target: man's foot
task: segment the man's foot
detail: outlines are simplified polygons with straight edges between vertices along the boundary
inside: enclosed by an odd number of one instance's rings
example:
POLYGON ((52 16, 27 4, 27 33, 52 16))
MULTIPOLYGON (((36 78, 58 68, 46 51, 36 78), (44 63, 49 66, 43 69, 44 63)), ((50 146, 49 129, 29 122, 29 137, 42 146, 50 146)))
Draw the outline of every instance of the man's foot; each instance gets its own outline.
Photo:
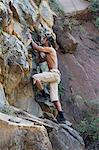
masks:
POLYGON ((40 102, 46 102, 50 100, 50 95, 44 92, 46 91, 43 90, 41 91, 40 91, 35 95, 37 96, 35 96, 37 101, 40 102))
POLYGON ((59 124, 60 123, 65 121, 65 119, 62 111, 59 111, 57 117, 56 118, 59 124))
POLYGON ((45 92, 45 90, 41 90, 39 93, 39 97, 40 96, 45 100, 49 100, 50 99, 50 95, 45 92))
POLYGON ((61 111, 59 112, 58 113, 58 114, 56 118, 59 124, 65 124, 69 126, 73 125, 68 121, 67 122, 64 116, 62 111, 61 111))

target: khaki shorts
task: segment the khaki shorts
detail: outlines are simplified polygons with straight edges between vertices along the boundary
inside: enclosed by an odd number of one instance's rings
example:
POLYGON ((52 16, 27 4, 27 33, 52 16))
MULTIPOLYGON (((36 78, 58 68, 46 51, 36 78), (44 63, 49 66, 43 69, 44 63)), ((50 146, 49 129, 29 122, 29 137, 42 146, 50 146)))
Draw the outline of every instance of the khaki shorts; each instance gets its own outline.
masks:
POLYGON ((45 72, 33 75, 34 83, 35 85, 36 80, 38 80, 42 82, 49 83, 50 83, 50 96, 52 103, 54 101, 58 101, 59 100, 58 91, 58 85, 60 82, 60 71, 57 69, 53 69, 48 72, 45 72))

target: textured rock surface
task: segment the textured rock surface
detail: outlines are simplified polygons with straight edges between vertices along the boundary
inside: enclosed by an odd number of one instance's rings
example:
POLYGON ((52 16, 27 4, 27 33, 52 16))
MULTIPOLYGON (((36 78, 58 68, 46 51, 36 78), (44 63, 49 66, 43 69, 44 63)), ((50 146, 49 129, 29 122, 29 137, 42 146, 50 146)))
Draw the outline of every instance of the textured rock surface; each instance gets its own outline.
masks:
POLYGON ((2 27, 4 31, 10 34, 12 34, 14 29, 13 16, 13 14, 8 5, 5 6, 4 4, 6 4, 5 0, 4 3, 0 2, 0 18, 1 18, 0 22, 3 22, 1 23, 0 24, 2 24, 2 27))
POLYGON ((76 120, 76 121, 81 119, 82 114, 81 110, 87 110, 88 108, 86 104, 84 102, 92 100, 99 99, 99 95, 98 90, 99 92, 99 71, 98 67, 99 61, 99 52, 98 50, 99 44, 98 40, 99 41, 98 37, 99 33, 95 28, 93 24, 89 22, 83 24, 81 24, 83 25, 78 27, 74 30, 73 30, 72 34, 76 39, 78 41, 78 45, 76 50, 74 54, 68 54, 64 55, 60 53, 59 54, 59 65, 62 75, 62 81, 63 89, 65 89, 67 90, 64 90, 64 94, 62 96, 62 102, 65 113, 66 111, 67 117, 67 118, 71 116, 72 120, 76 120), (78 94, 81 97, 79 102, 78 103, 76 98, 78 94), (72 102, 69 98, 71 94, 72 100, 72 102), (64 65, 64 69, 63 71, 63 67, 64 65), (79 106, 80 104, 80 108, 79 106))
POLYGON ((1 136, 0 145, 0 149, 7 150, 5 149, 14 150, 28 150, 26 149, 31 150, 52 150, 52 147, 50 142, 48 136, 47 132, 44 126, 36 125, 35 126, 33 122, 27 121, 23 119, 13 117, 6 115, 5 115, 1 113, 0 116, 0 138, 1 136))
POLYGON ((0 34, 0 43, 1 55, 4 59, 6 65, 11 65, 17 63, 21 64, 21 66, 22 64, 24 69, 26 65, 26 60, 28 52, 27 51, 25 47, 21 41, 16 38, 16 37, 11 35, 4 32, 0 34))
POLYGON ((89 4, 89 3, 83 0, 75 0, 75 2, 71 0, 59 0, 60 4, 61 6, 62 4, 62 7, 64 10, 66 14, 74 15, 75 14, 79 14, 80 13, 81 14, 82 13, 88 8, 89 4), (66 5, 63 4, 67 3, 66 4, 66 5))
MULTIPOLYGON (((28 36, 29 32, 31 32, 34 39, 37 37, 36 40, 39 41, 38 39, 41 38, 45 31, 49 33, 55 37, 52 29, 53 23, 53 18, 51 9, 49 8, 48 1, 42 0, 40 7, 40 8, 37 7, 33 0, 25 0, 27 1, 19 0, 7 0, 9 1, 3 0, 0 3, 0 95, 1 105, 5 103, 6 100, 8 100, 9 104, 22 109, 17 113, 12 114, 21 117, 12 119, 12 123, 6 119, 7 116, 0 115, 1 117, 0 125, 1 127, 0 136, 4 135, 0 145, 2 149, 6 150, 6 148, 11 149, 20 149, 18 150, 27 149, 32 149, 32 145, 35 150, 52 150, 50 149, 56 150, 56 145, 58 145, 58 148, 64 150, 69 149, 74 150, 82 150, 84 146, 80 136, 71 128, 65 127, 61 127, 51 121, 47 120, 47 125, 44 125, 44 119, 35 118, 30 115, 27 116, 23 115, 22 117, 23 110, 39 117, 44 117, 42 109, 47 112, 51 113, 48 104, 46 108, 40 105, 40 103, 35 101, 35 92, 31 79, 32 74, 39 70, 38 69, 34 62, 36 58, 35 53, 31 48, 30 43, 28 36), (18 123, 23 116, 27 119, 20 122, 22 123, 18 123), (45 8, 42 3, 47 3, 45 8), (17 123, 13 123, 16 119, 17 123), (31 55, 31 51, 34 52, 31 55), (30 122, 25 120, 31 120, 30 122), (44 126, 47 128, 45 130, 44 126), (51 135, 48 137, 49 133, 51 135), (50 127, 50 131, 48 130, 50 127)), ((81 119, 82 115, 82 111, 85 107, 84 100, 95 99, 99 96, 99 72, 98 65, 99 67, 98 41, 97 43, 98 36, 94 35, 94 38, 90 39, 91 34, 93 38, 93 30, 89 30, 90 25, 86 25, 88 26, 82 30, 81 26, 77 26, 76 30, 70 34, 68 28, 65 23, 61 22, 56 22, 54 30, 56 34, 56 37, 62 52, 64 53, 68 52, 69 54, 58 53, 59 66, 62 74, 62 87, 60 86, 60 90, 62 102, 65 114, 66 117, 74 122, 76 122, 81 119), (61 87, 64 91, 61 92, 61 87), (71 101, 68 101, 70 97, 71 101), (93 50, 95 47, 95 51, 93 50)), ((49 113, 44 112, 45 118, 50 118, 55 121, 53 117, 49 113)), ((9 108, 7 112, 9 115, 9 108)))
MULTIPOLYGON (((81 33, 81 35, 77 34, 78 30, 78 28, 75 33, 76 35, 77 40, 78 38, 79 44, 79 45, 76 52, 75 57, 78 62, 82 67, 87 76, 85 80, 87 82, 89 82, 89 85, 86 85, 90 87, 86 89, 87 91, 87 93, 82 95, 85 99, 93 99, 98 98, 99 94, 98 96, 99 92, 98 94, 99 84, 98 85, 99 81, 99 72, 98 68, 99 60, 99 53, 98 49, 99 45, 99 41, 98 36, 99 38, 99 33, 96 31, 94 27, 91 23, 87 22, 87 23, 83 25, 83 30, 80 29, 81 33), (91 94, 90 91, 90 90, 92 90, 91 94)), ((83 84, 82 84, 83 86, 85 85, 83 84)), ((82 90, 84 91, 86 90, 82 90)), ((85 92, 81 92, 83 93, 85 92)), ((84 81, 83 82, 84 84, 84 81)))
MULTIPOLYGON (((48 4, 48 0, 45 1, 45 0, 42 0, 40 4, 39 12, 40 12, 40 16, 41 16, 41 18, 43 18, 43 20, 45 20, 45 21, 47 23, 49 27, 52 27, 53 26, 53 13, 48 4)), ((42 19, 41 19, 42 20, 42 19)))
POLYGON ((68 136, 69 135, 67 131, 66 133, 66 130, 60 127, 56 132, 54 129, 52 133, 50 133, 50 139, 52 143, 53 149, 54 150, 58 149, 57 150, 63 149, 61 150, 69 150, 67 149, 75 150, 79 150, 83 149, 83 145, 80 144, 77 139, 75 139, 72 135, 68 136))
POLYGON ((3 108, 6 104, 6 99, 3 87, 1 83, 0 84, 0 108, 3 108))
POLYGON ((16 89, 15 93, 16 97, 14 96, 12 96, 12 100, 9 102, 11 103, 15 106, 22 109, 23 110, 24 110, 30 113, 31 114, 33 114, 37 116, 38 117, 42 117, 43 115, 43 113, 40 106, 39 105, 35 100, 34 97, 34 95, 32 87, 31 82, 29 82, 25 83, 25 80, 23 85, 22 82, 16 89), (16 102, 15 100, 16 98, 16 102))
POLYGON ((74 53, 76 49, 77 45, 77 41, 69 32, 68 26, 67 25, 66 27, 65 20, 63 24, 62 21, 64 20, 58 20, 60 19, 56 18, 55 21, 53 28, 54 31, 56 35, 56 40, 60 48, 63 53, 74 53))
MULTIPOLYGON (((71 135, 70 134, 68 131, 72 130, 72 128, 65 127, 64 129, 56 124, 50 121, 47 123, 52 126, 53 130, 49 132, 50 140, 49 140, 48 136, 47 131, 44 126, 41 126, 38 122, 36 126, 32 121, 30 121, 8 115, 3 115, 5 114, 0 113, 0 136, 2 136, 1 140, 0 141, 0 149, 4 149, 5 150, 8 148, 9 150, 14 149, 25 150, 29 149, 28 150, 50 150, 60 149, 64 150, 68 149, 75 150, 79 150, 83 149, 83 142, 81 138, 81 141, 80 141, 76 139, 71 135)), ((79 139, 79 134, 77 134, 78 139, 79 139)))
POLYGON ((12 3, 10 3, 11 10, 13 11, 13 14, 15 18, 19 20, 22 24, 26 25, 26 24, 30 26, 31 25, 32 25, 36 22, 37 16, 37 8, 35 4, 32 0, 27 0, 23 1, 25 0, 19 1, 14 0, 12 3))

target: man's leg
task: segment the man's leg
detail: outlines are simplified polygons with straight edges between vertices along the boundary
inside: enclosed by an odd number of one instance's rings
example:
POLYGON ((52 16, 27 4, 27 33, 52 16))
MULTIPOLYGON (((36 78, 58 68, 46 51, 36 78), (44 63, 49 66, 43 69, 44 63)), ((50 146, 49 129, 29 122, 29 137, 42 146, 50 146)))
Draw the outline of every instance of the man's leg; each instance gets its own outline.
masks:
POLYGON ((36 86, 40 91, 44 89, 43 85, 42 85, 41 81, 37 80, 35 82, 36 86))
MULTIPOLYGON (((56 80, 55 77, 52 72, 41 72, 43 73, 34 74, 33 77, 33 84, 36 84, 37 87, 40 91, 43 97, 47 98, 48 96, 45 92, 42 82, 48 83, 53 82, 57 81, 56 80)), ((54 74, 55 74, 55 73, 54 72, 54 74)))
MULTIPOLYGON (((58 122, 60 123, 64 121, 65 121, 65 119, 63 113, 61 104, 58 97, 58 83, 57 82, 53 83, 49 83, 52 85, 50 85, 51 89, 50 93, 53 94, 54 92, 54 97, 53 95, 51 99, 56 98, 54 99, 58 99, 56 101, 54 101, 56 100, 52 101, 54 105, 58 112, 57 119, 58 122), (54 87, 54 91, 53 89, 54 87)), ((42 84, 41 81, 37 80, 36 79, 36 83, 35 83, 37 87, 40 91, 42 94, 42 96, 46 97, 46 95, 42 84)))
POLYGON ((59 100, 58 93, 58 83, 56 82, 52 82, 54 83, 50 83, 50 92, 51 100, 53 103, 58 112, 58 114, 56 118, 59 124, 60 123, 64 123, 69 126, 73 125, 68 121, 66 120, 63 113, 61 104, 59 100))
POLYGON ((45 101, 45 98, 47 100, 49 96, 45 91, 43 86, 42 82, 49 83, 47 82, 51 79, 51 75, 50 74, 52 73, 48 72, 44 72, 40 73, 33 75, 33 84, 36 84, 36 86, 39 90, 40 92, 39 95, 40 93, 42 98, 43 96, 45 101))
POLYGON ((50 83, 50 96, 51 100, 53 103, 58 112, 58 114, 56 118, 59 123, 61 123, 65 122, 65 119, 63 113, 61 104, 59 100, 58 91, 58 83, 57 82, 54 82, 50 83))
POLYGON ((64 123, 65 122, 65 118, 63 114, 62 107, 60 101, 54 101, 53 103, 58 112, 58 114, 56 118, 59 124, 60 123, 64 123))
MULTIPOLYGON (((55 101, 54 99, 53 103, 58 112, 58 113, 62 119, 62 120, 66 120, 65 119, 62 112, 62 108, 61 104, 59 100, 57 100, 55 101)), ((41 91, 43 96, 45 96, 45 92, 42 84, 41 81, 37 80, 36 79, 36 83, 35 83, 38 89, 41 91)), ((58 95, 58 83, 52 83, 50 86, 52 87, 51 89, 51 91, 53 87, 54 88, 54 90, 49 92, 53 93, 53 91, 55 95, 58 95), (54 84, 54 86, 52 85, 54 84)), ((56 97, 56 99, 60 99, 58 98, 56 97)), ((53 96, 52 100, 54 98, 53 96)))
POLYGON ((53 103, 55 107, 58 111, 62 111, 62 107, 60 101, 54 101, 53 103))
POLYGON ((36 80, 36 84, 35 82, 37 88, 38 88, 42 96, 43 97, 47 99, 47 95, 45 91, 42 83, 40 82, 42 81, 36 80))

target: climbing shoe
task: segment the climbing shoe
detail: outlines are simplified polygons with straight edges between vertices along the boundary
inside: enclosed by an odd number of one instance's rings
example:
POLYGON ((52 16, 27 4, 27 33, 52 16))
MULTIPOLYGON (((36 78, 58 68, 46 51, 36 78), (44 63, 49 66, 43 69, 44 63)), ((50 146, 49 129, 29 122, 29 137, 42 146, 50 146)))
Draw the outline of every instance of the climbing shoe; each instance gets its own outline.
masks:
POLYGON ((50 95, 48 94, 43 90, 41 91, 40 91, 36 94, 35 99, 36 97, 36 101, 41 102, 45 102, 50 100, 50 95))
POLYGON ((64 118, 63 112, 61 111, 59 111, 57 117, 56 118, 58 123, 61 124, 65 124, 69 126, 72 126, 72 124, 64 118))
POLYGON ((65 119, 62 111, 59 111, 57 117, 56 118, 59 124, 60 123, 65 121, 65 119))

